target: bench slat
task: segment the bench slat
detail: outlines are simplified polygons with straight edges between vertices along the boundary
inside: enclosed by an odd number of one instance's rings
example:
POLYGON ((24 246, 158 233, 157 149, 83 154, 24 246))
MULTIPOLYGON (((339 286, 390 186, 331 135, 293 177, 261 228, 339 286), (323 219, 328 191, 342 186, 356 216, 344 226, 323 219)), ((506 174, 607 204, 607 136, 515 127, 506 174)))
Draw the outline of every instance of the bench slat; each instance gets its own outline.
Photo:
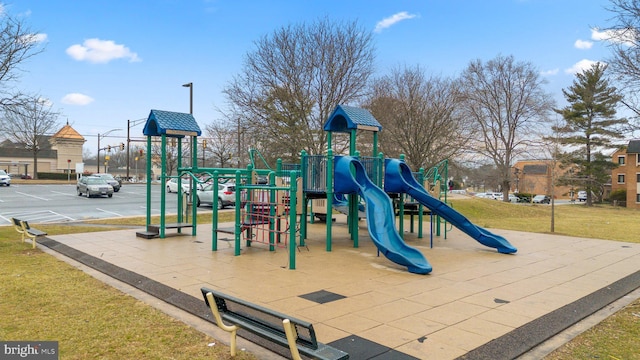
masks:
POLYGON ((42 236, 47 235, 47 233, 36 229, 31 228, 27 230, 29 234, 33 235, 34 236, 42 236))
POLYGON ((286 348, 290 348, 282 321, 288 319, 294 325, 297 335, 295 342, 297 350, 304 355, 315 359, 340 360, 349 358, 348 354, 340 350, 318 342, 312 324, 263 307, 222 293, 214 290, 203 287, 201 291, 204 297, 206 305, 210 307, 214 305, 223 319, 246 330, 286 348), (210 304, 207 298, 207 293, 211 293, 216 304, 210 304))

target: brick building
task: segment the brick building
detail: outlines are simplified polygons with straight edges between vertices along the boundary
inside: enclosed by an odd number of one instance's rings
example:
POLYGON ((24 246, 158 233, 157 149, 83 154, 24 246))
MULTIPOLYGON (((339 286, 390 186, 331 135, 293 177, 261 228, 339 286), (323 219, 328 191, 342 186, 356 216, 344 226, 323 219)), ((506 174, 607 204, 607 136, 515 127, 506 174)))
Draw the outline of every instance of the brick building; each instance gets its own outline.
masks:
POLYGON ((523 160, 516 163, 513 167, 511 186, 511 192, 527 193, 537 195, 552 195, 556 199, 570 199, 572 191, 577 194, 577 188, 570 185, 565 186, 553 185, 553 180, 565 175, 568 170, 560 168, 559 164, 556 164, 555 169, 551 160, 523 160))
POLYGON ((626 147, 621 148, 612 154, 612 161, 618 164, 617 168, 612 170, 611 187, 612 192, 617 190, 626 189, 626 206, 629 208, 640 208, 640 140, 631 140, 626 147))

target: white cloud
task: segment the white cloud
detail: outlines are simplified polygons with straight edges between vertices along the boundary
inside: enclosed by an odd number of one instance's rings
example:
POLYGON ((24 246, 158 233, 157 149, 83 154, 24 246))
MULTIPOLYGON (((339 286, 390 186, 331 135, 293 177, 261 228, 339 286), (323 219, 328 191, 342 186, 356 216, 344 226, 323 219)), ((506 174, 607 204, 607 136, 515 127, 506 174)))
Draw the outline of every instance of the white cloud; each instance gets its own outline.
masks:
POLYGON ((41 97, 37 99, 37 101, 38 103, 44 105, 42 106, 51 107, 53 106, 53 102, 49 99, 47 98, 43 98, 41 97))
POLYGON ((637 35, 637 30, 633 29, 623 30, 605 30, 601 31, 597 28, 593 28, 591 39, 598 41, 607 41, 615 43, 621 43, 630 46, 634 46, 634 40, 638 34, 637 35))
POLYGON ((580 49, 589 49, 593 46, 593 42, 579 39, 575 41, 574 46, 575 48, 580 49))
POLYGON ((401 21, 414 18, 418 16, 414 14, 410 14, 406 11, 402 11, 384 19, 378 22, 375 27, 374 32, 379 33, 383 30, 390 27, 395 24, 401 21))
POLYGON ((559 71, 559 69, 557 68, 554 69, 542 71, 539 73, 543 76, 551 76, 556 75, 559 71))
POLYGON ((79 93, 72 93, 65 95, 62 99, 62 103, 66 104, 75 105, 87 105, 94 101, 94 99, 87 95, 86 95, 79 93))
MULTIPOLYGON (((565 73, 569 74, 573 74, 580 73, 590 68, 595 64, 599 62, 598 61, 589 60, 587 59, 583 59, 578 62, 572 66, 572 67, 565 70, 565 73)), ((601 62, 600 63, 604 64, 605 63, 601 62)))
POLYGON ((39 34, 34 34, 32 40, 36 42, 43 42, 47 40, 48 36, 47 34, 43 33, 37 33, 39 34))
POLYGON ((37 33, 39 34, 29 34, 19 37, 19 39, 23 44, 40 43, 45 42, 47 38, 47 34, 41 33, 37 33))
POLYGON ((128 58, 130 62, 137 62, 141 60, 136 53, 130 51, 130 49, 123 45, 117 44, 113 41, 109 40, 102 40, 95 38, 85 40, 82 45, 78 44, 73 45, 66 49, 66 53, 74 59, 80 61, 88 61, 94 63, 107 63, 113 59, 128 58))

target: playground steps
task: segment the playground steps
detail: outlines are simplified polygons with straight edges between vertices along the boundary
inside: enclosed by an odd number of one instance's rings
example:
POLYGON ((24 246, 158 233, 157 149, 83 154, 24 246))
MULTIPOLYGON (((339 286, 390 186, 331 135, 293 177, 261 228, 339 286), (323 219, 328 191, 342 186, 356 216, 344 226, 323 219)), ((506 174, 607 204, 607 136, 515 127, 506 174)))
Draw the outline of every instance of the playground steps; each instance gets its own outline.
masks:
MULTIPOLYGON (((136 232, 136 236, 147 239, 158 237, 160 233, 160 224, 150 224, 148 227, 148 231, 142 231, 136 232)), ((173 229, 192 228, 194 224, 188 223, 165 223, 165 229, 173 229)))

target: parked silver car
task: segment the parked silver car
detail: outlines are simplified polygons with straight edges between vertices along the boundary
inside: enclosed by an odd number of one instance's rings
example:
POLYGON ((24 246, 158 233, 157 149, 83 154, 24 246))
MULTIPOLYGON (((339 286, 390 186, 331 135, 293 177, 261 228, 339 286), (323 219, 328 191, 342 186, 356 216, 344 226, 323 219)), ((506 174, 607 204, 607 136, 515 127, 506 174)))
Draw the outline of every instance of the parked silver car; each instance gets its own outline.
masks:
MULTIPOLYGON (((218 209, 222 209, 227 206, 235 205, 235 200, 236 196, 235 191, 236 187, 234 183, 225 183, 223 184, 218 184, 218 197, 215 202, 218 209)), ((197 195, 196 206, 198 207, 202 204, 209 204, 213 206, 214 202, 213 195, 213 184, 206 184, 202 190, 200 189, 197 190, 197 195)))
POLYGON ((100 177, 92 176, 84 176, 79 179, 77 185, 77 192, 78 196, 82 196, 83 194, 88 198, 95 196, 107 196, 110 198, 113 196, 114 190, 112 186, 108 184, 106 180, 100 177))
POLYGON ((113 177, 114 176, 108 173, 97 173, 92 175, 93 176, 101 177, 107 181, 107 183, 113 187, 114 192, 118 192, 120 190, 121 186, 121 182, 113 177))

